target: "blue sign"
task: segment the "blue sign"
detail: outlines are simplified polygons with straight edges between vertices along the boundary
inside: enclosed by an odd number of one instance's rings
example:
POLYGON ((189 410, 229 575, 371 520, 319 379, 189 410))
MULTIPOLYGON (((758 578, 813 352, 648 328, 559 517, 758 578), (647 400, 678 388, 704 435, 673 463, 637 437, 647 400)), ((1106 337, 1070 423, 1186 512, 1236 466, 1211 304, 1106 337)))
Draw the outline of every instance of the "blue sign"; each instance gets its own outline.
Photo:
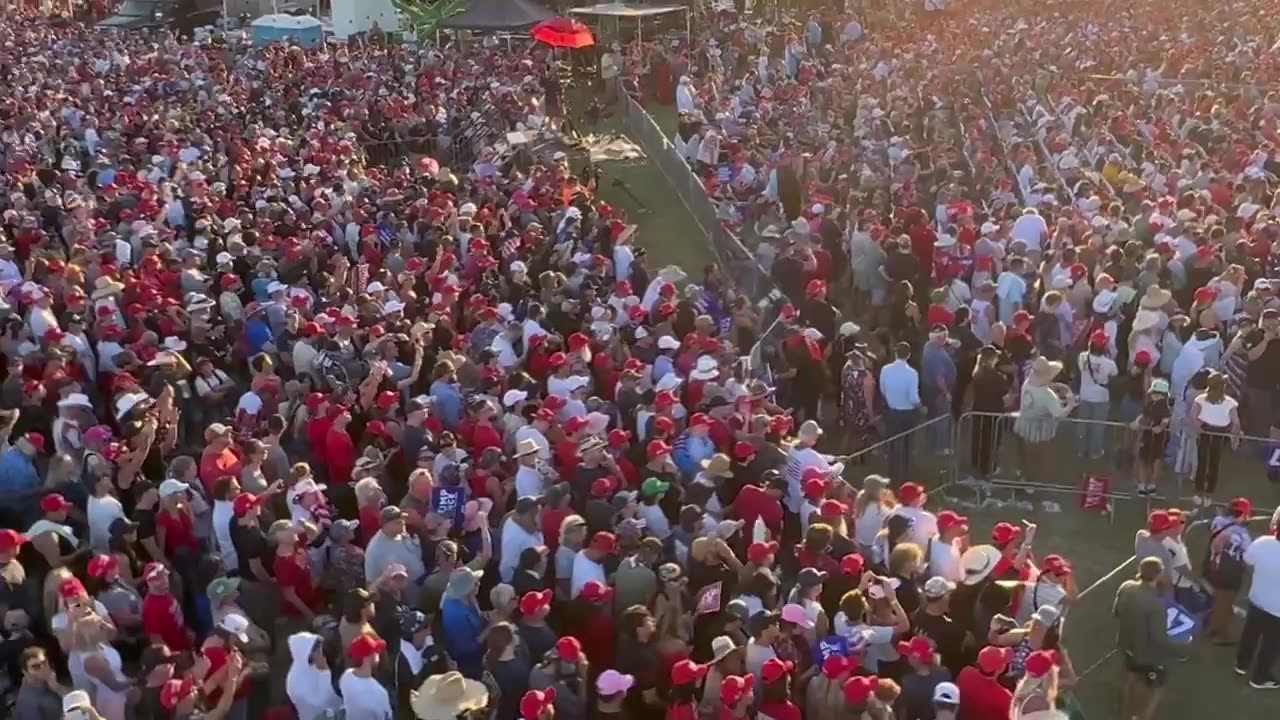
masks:
POLYGON ((1176 603, 1171 603, 1166 606, 1166 625, 1168 634, 1171 640, 1178 642, 1191 642, 1198 626, 1198 621, 1190 612, 1176 603))
POLYGON ((454 487, 436 486, 432 491, 432 501, 431 505, 432 511, 443 518, 451 520, 456 528, 461 526, 463 515, 463 507, 466 501, 464 487, 454 487))
POLYGON ((818 641, 814 648, 814 654, 815 664, 821 666, 828 657, 835 655, 848 656, 848 640, 845 636, 835 635, 818 641))

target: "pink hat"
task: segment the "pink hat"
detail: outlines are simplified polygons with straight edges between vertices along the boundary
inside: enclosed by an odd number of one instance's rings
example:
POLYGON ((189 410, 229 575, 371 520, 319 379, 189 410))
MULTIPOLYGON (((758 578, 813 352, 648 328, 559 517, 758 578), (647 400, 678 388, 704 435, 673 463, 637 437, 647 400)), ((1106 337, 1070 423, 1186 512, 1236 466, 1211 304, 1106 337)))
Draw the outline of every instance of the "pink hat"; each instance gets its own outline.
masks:
POLYGON ((628 691, 635 683, 634 676, 620 673, 616 670, 610 669, 601 673, 596 682, 596 688, 599 695, 604 696, 610 696, 628 691))

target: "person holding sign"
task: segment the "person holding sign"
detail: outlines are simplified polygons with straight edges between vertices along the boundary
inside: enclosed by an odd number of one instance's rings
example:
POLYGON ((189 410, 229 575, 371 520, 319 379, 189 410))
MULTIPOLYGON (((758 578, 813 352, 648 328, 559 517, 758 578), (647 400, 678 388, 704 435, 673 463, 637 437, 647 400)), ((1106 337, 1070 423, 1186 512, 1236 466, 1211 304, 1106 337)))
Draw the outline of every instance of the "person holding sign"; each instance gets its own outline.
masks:
POLYGON ((1186 656, 1187 648, 1170 637, 1165 603, 1160 586, 1165 570, 1163 561, 1157 557, 1146 557, 1141 561, 1137 577, 1122 584, 1117 593, 1112 611, 1118 622, 1117 649, 1123 653, 1125 670, 1121 691, 1120 718, 1155 719, 1165 683, 1166 667, 1171 662, 1186 656))

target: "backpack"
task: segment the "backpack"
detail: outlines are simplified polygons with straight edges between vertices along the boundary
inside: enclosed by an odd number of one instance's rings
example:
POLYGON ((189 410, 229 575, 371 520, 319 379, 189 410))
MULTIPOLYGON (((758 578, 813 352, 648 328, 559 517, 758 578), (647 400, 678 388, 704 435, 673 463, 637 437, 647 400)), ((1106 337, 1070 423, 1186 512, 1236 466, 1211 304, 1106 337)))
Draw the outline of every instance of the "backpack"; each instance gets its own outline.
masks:
POLYGON ((323 383, 330 390, 349 385, 349 375, 342 361, 330 351, 324 350, 317 354, 312 362, 313 366, 323 383))
POLYGON ((1235 544, 1228 544, 1216 551, 1214 549, 1214 542, 1222 533, 1232 529, 1228 526, 1216 530, 1211 534, 1203 566, 1206 570, 1206 579, 1210 581, 1215 588, 1226 590, 1238 590, 1242 587, 1245 570, 1245 565, 1241 556, 1234 550, 1235 544))

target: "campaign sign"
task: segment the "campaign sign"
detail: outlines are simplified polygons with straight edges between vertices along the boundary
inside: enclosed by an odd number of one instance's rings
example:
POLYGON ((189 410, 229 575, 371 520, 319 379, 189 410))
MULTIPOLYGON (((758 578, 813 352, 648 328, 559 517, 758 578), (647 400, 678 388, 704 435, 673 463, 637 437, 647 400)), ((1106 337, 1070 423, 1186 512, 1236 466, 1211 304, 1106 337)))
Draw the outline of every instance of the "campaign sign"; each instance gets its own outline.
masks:
POLYGON ((838 635, 833 635, 819 641, 814 648, 814 656, 815 664, 821 666, 827 658, 835 655, 848 656, 848 638, 838 635))
POLYGON ((721 607, 721 599, 723 588, 722 582, 716 582, 704 588, 697 599, 696 608, 697 615, 720 611, 721 607))
POLYGON ((1177 642, 1190 642, 1193 637, 1198 626, 1198 622, 1192 614, 1184 608, 1176 603, 1171 603, 1166 606, 1166 625, 1169 638, 1177 642))
POLYGON ((436 486, 432 491, 432 512, 444 518, 453 521, 456 526, 460 526, 462 518, 462 508, 465 502, 465 490, 460 487, 452 487, 436 486))

